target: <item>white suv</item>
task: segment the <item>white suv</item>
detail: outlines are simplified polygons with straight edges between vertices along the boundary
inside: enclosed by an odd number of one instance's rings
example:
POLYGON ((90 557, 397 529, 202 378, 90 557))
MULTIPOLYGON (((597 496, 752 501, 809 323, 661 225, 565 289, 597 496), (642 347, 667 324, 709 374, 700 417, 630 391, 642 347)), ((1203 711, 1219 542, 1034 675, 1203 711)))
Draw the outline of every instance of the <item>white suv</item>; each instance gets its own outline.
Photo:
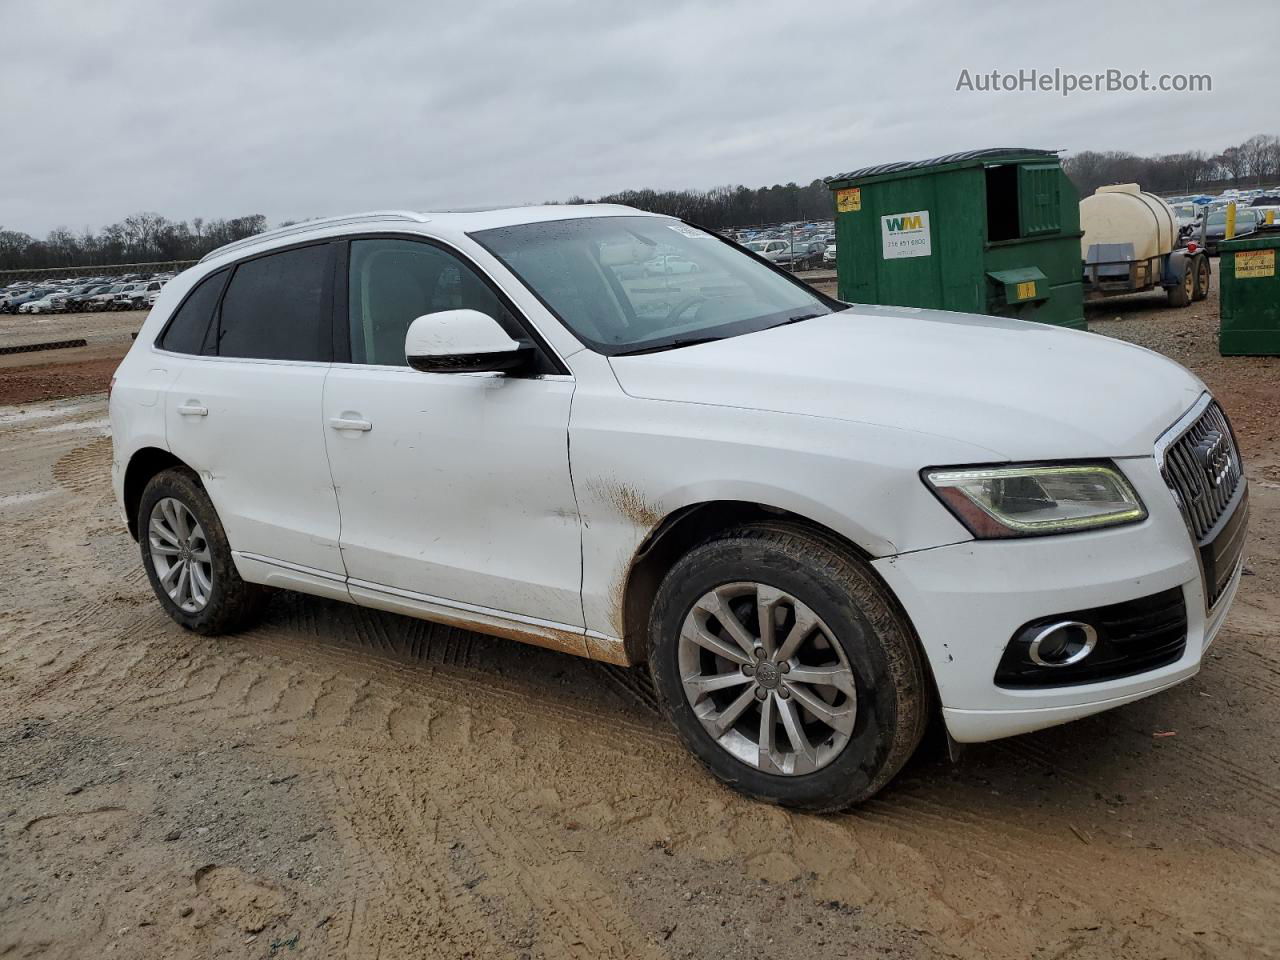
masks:
POLYGON ((456 214, 387 213, 304 223, 226 246, 166 284, 113 384, 114 488, 161 605, 184 627, 211 634, 246 626, 274 586, 468 627, 615 664, 648 664, 665 709, 688 745, 720 779, 760 799, 829 810, 870 797, 914 751, 935 704, 956 742, 989 740, 1079 718, 1166 689, 1196 673, 1237 589, 1246 524, 1248 491, 1230 427, 1200 381, 1162 356, 1099 336, 995 317, 846 304, 827 298, 727 241, 674 219, 616 206, 561 206, 456 214), (643 268, 662 249, 697 265, 697 271, 650 276, 643 268))

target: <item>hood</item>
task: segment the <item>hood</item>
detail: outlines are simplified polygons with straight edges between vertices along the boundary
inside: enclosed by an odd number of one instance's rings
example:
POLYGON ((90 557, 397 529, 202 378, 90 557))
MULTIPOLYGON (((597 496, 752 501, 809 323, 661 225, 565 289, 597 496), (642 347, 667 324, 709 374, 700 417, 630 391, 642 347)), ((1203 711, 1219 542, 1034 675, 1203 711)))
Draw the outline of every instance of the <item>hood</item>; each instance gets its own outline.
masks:
POLYGON ((1100 335, 996 317, 909 308, 860 305, 844 311, 748 335, 650 354, 609 359, 623 391, 638 398, 718 405, 841 419, 945 437, 984 447, 998 459, 1025 460, 1153 455, 1154 441, 1196 401, 1206 387, 1188 371, 1160 354, 1100 335))

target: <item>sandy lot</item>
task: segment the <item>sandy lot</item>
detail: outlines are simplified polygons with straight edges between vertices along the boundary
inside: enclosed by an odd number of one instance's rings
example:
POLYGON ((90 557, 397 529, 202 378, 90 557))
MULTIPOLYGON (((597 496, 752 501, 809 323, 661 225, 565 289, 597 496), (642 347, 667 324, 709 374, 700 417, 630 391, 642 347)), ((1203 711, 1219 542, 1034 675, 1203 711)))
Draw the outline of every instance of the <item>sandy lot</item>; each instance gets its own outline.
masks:
POLYGON ((1254 495, 1249 570, 1233 613, 1200 676, 1163 695, 1058 729, 969 749, 957 765, 947 761, 936 733, 884 794, 853 813, 824 817, 800 815, 746 801, 706 777, 660 718, 645 675, 443 627, 295 595, 278 595, 260 629, 214 642, 182 632, 159 611, 111 499, 104 387, 129 331, 74 355, 1 363, 0 478, 0 957, 778 957, 1272 957, 1280 955, 1280 705, 1280 360, 1224 360, 1215 356, 1216 301, 1173 312, 1151 297, 1091 307, 1093 329, 1155 347, 1196 369, 1221 396, 1241 435, 1254 495))

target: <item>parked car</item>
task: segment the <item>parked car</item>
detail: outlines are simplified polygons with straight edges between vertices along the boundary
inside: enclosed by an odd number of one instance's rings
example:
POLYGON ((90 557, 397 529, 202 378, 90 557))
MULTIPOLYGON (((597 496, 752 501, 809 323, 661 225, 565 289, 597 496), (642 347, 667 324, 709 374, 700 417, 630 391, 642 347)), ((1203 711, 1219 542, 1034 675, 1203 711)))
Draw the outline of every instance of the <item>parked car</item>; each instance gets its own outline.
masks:
POLYGON ((164 286, 163 281, 153 281, 125 284, 110 302, 109 307, 118 310, 141 309, 146 305, 146 298, 148 293, 157 292, 164 286))
POLYGON ((665 713, 711 773, 753 797, 822 811, 875 795, 912 755, 936 706, 956 742, 992 740, 1073 720, 1165 690, 1194 675, 1225 618, 1240 580, 1249 491, 1230 425, 1203 383, 1174 361, 1118 340, 1000 317, 839 303, 724 240, 670 217, 584 205, 309 221, 222 247, 165 287, 114 377, 110 400, 114 492, 160 606, 181 626, 217 635, 253 623, 273 586, 450 623, 621 665, 647 663, 665 713), (651 280, 616 278, 629 244, 640 264, 661 241, 716 279, 653 310, 651 280))
POLYGON ((825 244, 818 241, 798 241, 788 244, 786 249, 777 256, 774 262, 781 266, 785 265, 795 270, 815 268, 820 265, 825 244))
POLYGON ((0 312, 9 313, 17 313, 23 304, 33 301, 40 300, 58 291, 53 287, 29 287, 5 298, 0 304, 0 312))
POLYGON ((699 268, 697 263, 678 254, 664 254, 645 262, 645 272, 650 275, 686 274, 698 272, 699 268))
POLYGON ((771 262, 776 262, 790 250, 790 244, 786 241, 779 239, 764 239, 752 241, 744 245, 746 248, 758 254, 771 262))
POLYGON ((28 299, 18 307, 18 313, 35 314, 61 312, 65 311, 65 293, 55 292, 38 299, 28 299))
POLYGON ((836 263, 837 253, 837 247, 834 241, 825 246, 822 257, 822 261, 824 265, 831 265, 836 263))
POLYGON ((83 301, 82 307, 87 311, 98 311, 112 309, 114 300, 130 284, 122 283, 114 283, 100 293, 92 295, 83 301))
MULTIPOLYGON (((1211 256, 1217 255, 1219 245, 1225 237, 1227 212, 1224 208, 1208 213, 1203 233, 1205 251, 1211 256)), ((1236 211, 1235 235, 1238 236, 1253 232, 1257 227, 1259 217, 1256 208, 1240 207, 1236 211)))
POLYGON ((111 285, 102 283, 92 283, 76 288, 68 294, 67 307, 69 311, 77 311, 86 309, 86 302, 98 294, 109 292, 111 285))

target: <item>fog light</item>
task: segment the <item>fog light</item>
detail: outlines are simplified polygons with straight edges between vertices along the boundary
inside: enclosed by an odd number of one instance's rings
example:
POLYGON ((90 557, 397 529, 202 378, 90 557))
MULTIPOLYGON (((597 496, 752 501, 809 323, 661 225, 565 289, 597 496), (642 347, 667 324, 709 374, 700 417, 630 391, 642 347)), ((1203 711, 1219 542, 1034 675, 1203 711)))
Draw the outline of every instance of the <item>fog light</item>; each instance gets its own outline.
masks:
POLYGON ((1062 621, 1038 628, 1031 636, 1028 652, 1029 659, 1037 665, 1047 667, 1063 667, 1078 663, 1086 658, 1094 650, 1098 639, 1096 630, 1089 624, 1078 621, 1062 621))

